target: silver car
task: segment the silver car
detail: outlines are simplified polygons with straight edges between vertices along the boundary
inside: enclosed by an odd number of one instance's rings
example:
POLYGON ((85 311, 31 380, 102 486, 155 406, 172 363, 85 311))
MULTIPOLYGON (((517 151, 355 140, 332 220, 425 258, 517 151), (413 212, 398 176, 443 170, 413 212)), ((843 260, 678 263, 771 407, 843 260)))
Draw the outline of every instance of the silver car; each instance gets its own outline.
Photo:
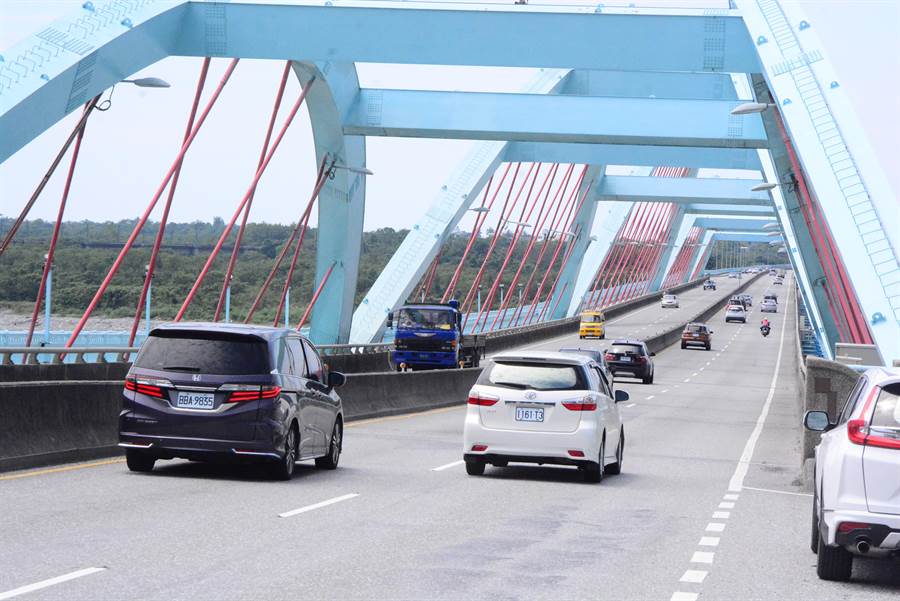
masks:
POLYGON ((760 312, 767 313, 777 313, 777 302, 770 299, 765 299, 760 306, 760 312))
POLYGON ((679 302, 676 295, 671 294, 667 294, 662 297, 661 304, 661 308, 679 308, 679 302))
POLYGON ((725 320, 726 323, 733 321, 739 321, 746 324, 746 312, 743 306, 737 304, 733 304, 726 307, 725 320))

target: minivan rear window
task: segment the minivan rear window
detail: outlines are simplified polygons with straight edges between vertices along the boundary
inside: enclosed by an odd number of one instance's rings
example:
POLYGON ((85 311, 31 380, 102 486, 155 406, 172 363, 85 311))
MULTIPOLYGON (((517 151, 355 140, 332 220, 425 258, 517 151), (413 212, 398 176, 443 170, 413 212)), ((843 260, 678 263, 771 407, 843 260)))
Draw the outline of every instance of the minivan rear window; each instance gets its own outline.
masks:
POLYGON ((582 390, 587 389, 581 370, 573 365, 542 363, 510 362, 495 362, 485 369, 479 377, 477 384, 505 387, 517 389, 548 390, 582 390))
POLYGON ((263 341, 253 337, 226 335, 216 332, 163 331, 151 335, 144 343, 134 363, 135 367, 163 371, 171 371, 191 373, 239 375, 267 374, 270 372, 267 344, 263 341))

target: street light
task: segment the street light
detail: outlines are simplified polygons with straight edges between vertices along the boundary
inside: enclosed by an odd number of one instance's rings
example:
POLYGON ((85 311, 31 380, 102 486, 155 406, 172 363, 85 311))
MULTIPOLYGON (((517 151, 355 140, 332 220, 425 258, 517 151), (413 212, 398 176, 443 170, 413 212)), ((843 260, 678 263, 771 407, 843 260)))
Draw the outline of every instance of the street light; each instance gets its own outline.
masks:
POLYGON ((477 290, 477 311, 480 315, 481 309, 481 296, 482 286, 483 285, 479 284, 477 290))
POLYGON ((138 87, 151 88, 168 88, 172 86, 166 81, 160 78, 154 77, 148 77, 144 78, 140 78, 131 80, 125 79, 119 83, 130 83, 138 87))
POLYGON ((756 192, 763 191, 768 191, 773 189, 779 186, 779 184, 770 182, 766 182, 755 185, 750 190, 756 192))
POLYGON ((145 266, 144 277, 146 281, 150 277, 147 288, 147 293, 145 299, 145 333, 148 338, 150 334, 151 297, 152 295, 152 284, 151 265, 147 263, 145 266))
POLYGON ((771 103, 766 103, 748 102, 737 106, 731 110, 731 115, 739 115, 756 114, 761 113, 770 108, 776 107, 778 105, 771 103))
POLYGON ((52 264, 47 265, 50 259, 49 254, 44 254, 44 265, 47 266, 47 277, 45 293, 45 307, 44 330, 44 342, 49 345, 50 339, 51 304, 52 300, 52 264))

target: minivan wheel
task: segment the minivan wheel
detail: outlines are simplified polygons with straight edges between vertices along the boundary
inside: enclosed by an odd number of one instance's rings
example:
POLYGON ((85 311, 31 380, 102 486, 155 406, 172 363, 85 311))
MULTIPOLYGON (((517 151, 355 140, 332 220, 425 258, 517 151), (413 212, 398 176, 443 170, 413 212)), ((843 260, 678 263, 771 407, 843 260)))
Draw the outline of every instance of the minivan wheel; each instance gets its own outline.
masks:
POLYGON ((817 573, 820 579, 832 581, 846 581, 850 580, 852 570, 853 556, 849 551, 839 546, 828 546, 820 536, 818 542, 817 565, 817 573))
POLYGON ((484 474, 486 465, 484 461, 476 459, 471 460, 467 459, 465 462, 466 471, 468 475, 473 476, 480 476, 484 474))
POLYGON ((153 470, 156 458, 152 456, 134 449, 126 449, 126 464, 130 471, 137 472, 150 472, 153 470))
POLYGON ((298 444, 296 427, 292 424, 285 438, 282 458, 273 465, 273 476, 279 480, 290 480, 294 472, 295 464, 297 456, 297 450, 298 444))
POLYGON ((339 418, 335 422, 327 456, 315 459, 315 466, 320 469, 327 469, 332 470, 337 468, 339 461, 342 448, 342 425, 339 418))

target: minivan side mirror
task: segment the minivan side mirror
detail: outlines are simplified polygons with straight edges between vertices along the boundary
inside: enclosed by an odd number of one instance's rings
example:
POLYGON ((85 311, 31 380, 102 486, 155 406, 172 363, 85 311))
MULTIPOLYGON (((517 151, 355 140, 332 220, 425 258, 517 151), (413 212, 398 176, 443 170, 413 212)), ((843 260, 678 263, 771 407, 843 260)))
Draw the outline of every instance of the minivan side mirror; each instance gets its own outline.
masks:
POLYGON ((627 401, 630 399, 630 395, 626 391, 622 390, 615 390, 614 395, 615 393, 615 402, 618 403, 627 401))
POLYGON ((389 312, 387 316, 387 320, 386 325, 387 328, 393 328, 393 312, 389 312))
POLYGON ((328 386, 334 388, 343 386, 346 382, 346 377, 343 373, 335 371, 328 372, 328 386))
POLYGON ((826 432, 833 429, 834 425, 830 421, 828 413, 824 411, 807 411, 804 417, 804 425, 807 430, 818 432, 826 432))

